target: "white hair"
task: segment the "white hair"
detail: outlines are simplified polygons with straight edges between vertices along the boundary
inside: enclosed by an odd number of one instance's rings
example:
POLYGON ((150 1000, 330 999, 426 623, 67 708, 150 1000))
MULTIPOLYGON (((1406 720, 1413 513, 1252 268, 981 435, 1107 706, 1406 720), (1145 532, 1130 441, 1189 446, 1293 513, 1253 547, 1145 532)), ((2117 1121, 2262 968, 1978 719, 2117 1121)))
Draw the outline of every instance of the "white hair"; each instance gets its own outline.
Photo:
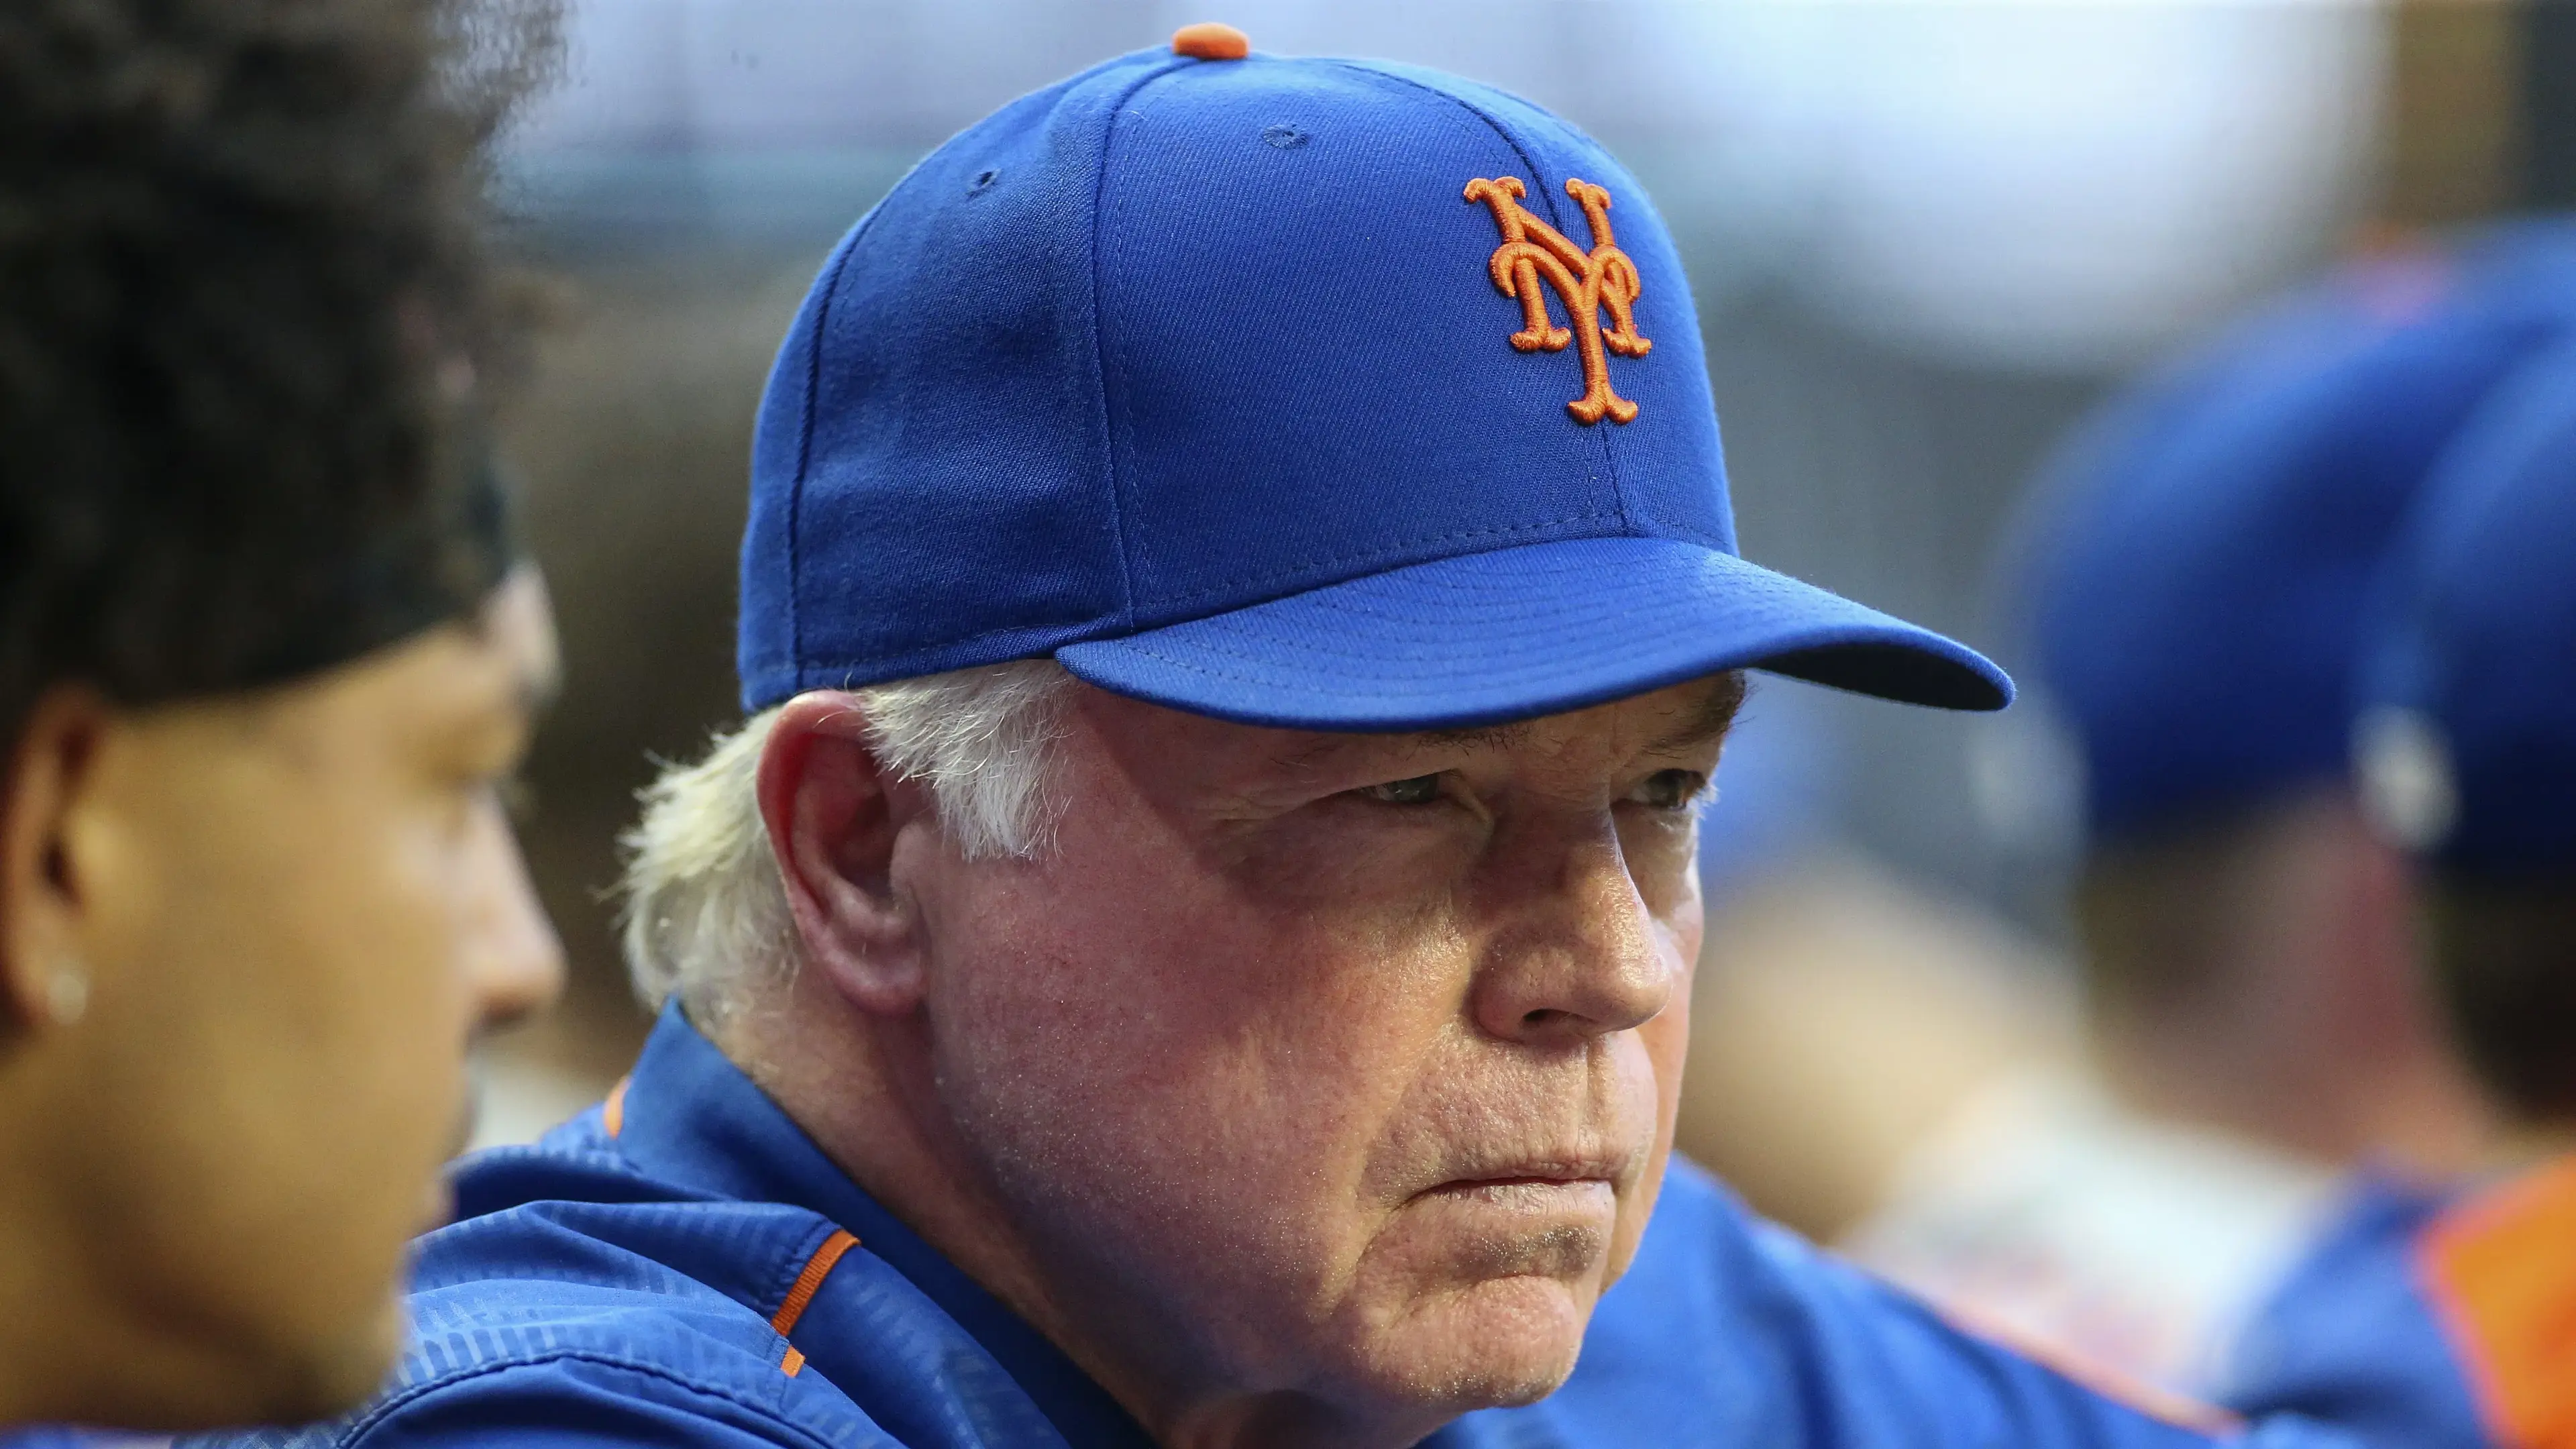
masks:
MULTIPOLYGON (((791 974, 799 957, 781 882, 755 792, 760 758, 779 709, 772 708, 717 736, 698 762, 670 764, 638 796, 643 813, 621 840, 624 851, 622 939, 630 976, 638 996, 655 1009, 675 994, 702 1018, 718 1018, 743 1006, 752 987, 791 974)), ((967 859, 1032 857, 1051 848, 1055 800, 1051 791, 1051 757, 1073 677, 1049 659, 1008 663, 889 683, 854 691, 882 767, 929 787, 943 828, 967 859)))

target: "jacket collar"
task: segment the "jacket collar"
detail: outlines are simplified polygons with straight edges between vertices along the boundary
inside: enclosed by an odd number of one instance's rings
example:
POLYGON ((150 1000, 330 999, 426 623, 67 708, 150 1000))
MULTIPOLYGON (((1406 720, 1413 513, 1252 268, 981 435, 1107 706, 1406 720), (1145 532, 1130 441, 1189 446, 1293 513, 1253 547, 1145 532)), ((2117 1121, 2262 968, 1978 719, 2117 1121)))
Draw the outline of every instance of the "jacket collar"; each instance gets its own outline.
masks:
MULTIPOLYGON (((693 1025, 674 1002, 665 1008, 622 1093, 616 1143, 626 1157, 657 1179, 718 1197, 747 1202, 783 1203, 816 1213, 856 1236, 861 1246, 906 1278, 983 1348, 1073 1445, 1148 1446, 1151 1441, 1118 1404, 1044 1336, 930 1246, 843 1173, 776 1103, 693 1025)), ((829 1350, 811 1355, 820 1368, 829 1350)))

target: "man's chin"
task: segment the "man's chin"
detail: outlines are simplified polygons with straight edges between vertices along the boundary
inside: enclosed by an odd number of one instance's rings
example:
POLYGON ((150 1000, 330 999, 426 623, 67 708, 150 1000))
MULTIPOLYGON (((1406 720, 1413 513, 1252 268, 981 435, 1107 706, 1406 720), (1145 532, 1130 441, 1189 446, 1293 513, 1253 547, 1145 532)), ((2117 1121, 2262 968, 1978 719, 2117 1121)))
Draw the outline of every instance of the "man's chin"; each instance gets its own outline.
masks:
POLYGON ((255 1344, 246 1336, 227 1342, 223 1359, 206 1367, 213 1371, 193 1382, 171 1382, 152 1386, 153 1392, 132 1391, 117 1405, 116 1423, 131 1430, 176 1434, 235 1427, 246 1424, 291 1425, 331 1420, 363 1406, 386 1385, 407 1338, 408 1318, 399 1296, 389 1296, 374 1316, 325 1335, 309 1336, 290 1349, 270 1340, 255 1344))
POLYGON ((382 1389, 395 1368, 408 1336, 409 1317, 400 1294, 389 1295, 372 1318, 313 1347, 299 1371, 283 1378, 257 1422, 293 1424, 333 1419, 365 1404, 382 1389))
POLYGON ((1403 1397, 1440 1404, 1453 1414, 1533 1403, 1556 1391, 1573 1372, 1595 1297, 1588 1285, 1540 1275, 1519 1275, 1486 1280, 1409 1314, 1395 1341, 1382 1345, 1390 1385, 1403 1397))

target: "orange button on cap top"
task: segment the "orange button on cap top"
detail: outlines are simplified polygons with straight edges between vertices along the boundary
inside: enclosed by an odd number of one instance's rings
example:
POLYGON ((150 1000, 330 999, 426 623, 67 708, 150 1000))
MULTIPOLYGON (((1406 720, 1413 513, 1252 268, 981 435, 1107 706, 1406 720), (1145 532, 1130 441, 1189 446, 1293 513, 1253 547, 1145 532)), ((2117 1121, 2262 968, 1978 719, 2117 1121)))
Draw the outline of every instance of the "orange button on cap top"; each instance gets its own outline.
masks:
POLYGON ((1242 31, 1229 25, 1213 22, 1203 22, 1184 26, 1175 32, 1170 43, 1173 54, 1208 60, 1240 60, 1248 55, 1250 47, 1248 36, 1242 31))

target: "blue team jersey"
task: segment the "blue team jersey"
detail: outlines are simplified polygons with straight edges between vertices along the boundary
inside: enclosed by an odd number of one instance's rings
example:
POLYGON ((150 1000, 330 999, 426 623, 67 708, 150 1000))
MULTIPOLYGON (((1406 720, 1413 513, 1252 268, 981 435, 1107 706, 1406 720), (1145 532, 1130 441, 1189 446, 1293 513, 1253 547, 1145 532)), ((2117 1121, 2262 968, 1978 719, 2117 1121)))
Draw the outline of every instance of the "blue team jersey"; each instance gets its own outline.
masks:
POLYGON ((2576 1449, 2576 1158, 2495 1189, 2457 1199, 2365 1182, 2339 1223, 2290 1277, 2242 1337, 2227 1399, 2249 1414, 2292 1412, 2329 1420, 2375 1449, 2576 1449))
MULTIPOLYGON (((675 1012, 665 1015, 622 1091, 532 1147, 483 1153, 458 1172, 459 1220, 422 1241, 412 1302, 416 1338, 390 1385, 372 1405, 336 1424, 187 1442, 398 1449, 414 1446, 670 1446, 943 1449, 1150 1445, 1140 1426, 1063 1354, 863 1193, 732 1063, 675 1012)), ((1748 1215, 1703 1173, 1677 1162, 1630 1273, 1602 1299, 1572 1379, 1533 1407, 1472 1413, 1425 1441, 1434 1449, 1571 1449, 1701 1444, 1786 1449, 1878 1449, 1882 1446, 2181 1449, 2214 1439, 2126 1406, 1953 1327, 1910 1300, 1748 1215)), ((2264 1449, 2318 1449, 2344 1441, 2286 1420, 2241 1438, 2264 1449)))

